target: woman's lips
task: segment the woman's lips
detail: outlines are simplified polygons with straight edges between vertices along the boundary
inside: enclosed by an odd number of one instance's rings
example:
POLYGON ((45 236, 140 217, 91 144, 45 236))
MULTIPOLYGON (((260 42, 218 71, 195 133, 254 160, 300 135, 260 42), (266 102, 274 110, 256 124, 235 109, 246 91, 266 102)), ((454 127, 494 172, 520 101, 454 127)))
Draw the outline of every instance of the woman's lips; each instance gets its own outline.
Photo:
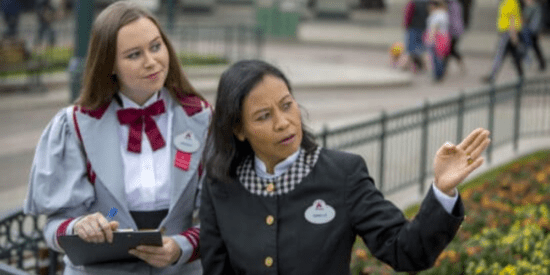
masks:
POLYGON ((148 79, 152 79, 153 80, 157 79, 158 75, 159 77, 160 72, 155 72, 157 73, 154 73, 150 75, 147 76, 148 79))
POLYGON ((295 140, 295 135, 292 135, 284 139, 279 143, 286 145, 287 145, 291 143, 295 140))

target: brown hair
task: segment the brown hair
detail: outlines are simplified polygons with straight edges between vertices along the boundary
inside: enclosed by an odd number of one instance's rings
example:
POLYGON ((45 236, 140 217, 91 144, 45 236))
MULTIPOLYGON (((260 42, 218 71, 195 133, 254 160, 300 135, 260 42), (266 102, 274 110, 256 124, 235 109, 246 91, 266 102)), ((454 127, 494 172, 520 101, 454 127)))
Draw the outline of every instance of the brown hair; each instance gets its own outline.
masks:
POLYGON ((164 85, 168 90, 173 98, 177 100, 188 94, 195 95, 204 100, 202 96, 195 91, 185 76, 173 47, 156 19, 152 14, 135 4, 127 1, 119 1, 110 5, 99 14, 92 26, 91 37, 88 48, 87 57, 81 94, 75 104, 91 109, 96 109, 110 103, 113 97, 120 88, 118 81, 116 76, 112 74, 115 62, 118 31, 124 26, 143 17, 149 19, 156 25, 167 48, 169 56, 169 66, 166 80, 164 85))

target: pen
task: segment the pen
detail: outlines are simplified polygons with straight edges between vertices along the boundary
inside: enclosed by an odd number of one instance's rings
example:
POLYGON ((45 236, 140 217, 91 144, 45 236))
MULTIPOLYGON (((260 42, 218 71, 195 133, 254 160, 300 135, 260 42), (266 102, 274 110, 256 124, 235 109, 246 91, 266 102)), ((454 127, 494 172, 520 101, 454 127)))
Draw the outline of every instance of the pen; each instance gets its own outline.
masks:
POLYGON ((106 217, 109 221, 116 215, 118 211, 117 208, 112 207, 108 213, 106 217))

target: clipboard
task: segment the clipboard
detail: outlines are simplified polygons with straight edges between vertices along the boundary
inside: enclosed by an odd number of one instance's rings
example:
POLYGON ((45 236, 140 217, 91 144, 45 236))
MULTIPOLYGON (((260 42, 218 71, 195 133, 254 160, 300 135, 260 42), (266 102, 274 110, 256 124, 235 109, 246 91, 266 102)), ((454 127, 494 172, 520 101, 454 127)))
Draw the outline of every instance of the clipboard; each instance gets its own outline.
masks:
POLYGON ((140 245, 163 246, 161 231, 132 231, 130 232, 113 232, 113 243, 104 242, 102 243, 90 243, 83 240, 77 235, 59 236, 58 240, 59 244, 74 265, 86 265, 107 262, 117 261, 140 260, 127 251, 140 245))

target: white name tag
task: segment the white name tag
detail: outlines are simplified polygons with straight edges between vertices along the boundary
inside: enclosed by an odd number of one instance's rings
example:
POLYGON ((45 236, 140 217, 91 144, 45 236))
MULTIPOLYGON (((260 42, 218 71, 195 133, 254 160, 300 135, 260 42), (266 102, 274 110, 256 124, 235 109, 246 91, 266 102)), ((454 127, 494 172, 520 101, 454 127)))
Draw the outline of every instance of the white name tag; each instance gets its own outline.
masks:
POLYGON ((335 211, 334 208, 326 204, 322 199, 318 199, 314 201, 313 205, 308 208, 305 212, 305 217, 308 222, 315 224, 322 224, 327 223, 334 219, 335 215, 335 211))
POLYGON ((198 150, 200 146, 200 143, 195 137, 192 131, 187 131, 182 134, 179 135, 174 138, 174 143, 177 149, 184 152, 192 153, 198 150))

